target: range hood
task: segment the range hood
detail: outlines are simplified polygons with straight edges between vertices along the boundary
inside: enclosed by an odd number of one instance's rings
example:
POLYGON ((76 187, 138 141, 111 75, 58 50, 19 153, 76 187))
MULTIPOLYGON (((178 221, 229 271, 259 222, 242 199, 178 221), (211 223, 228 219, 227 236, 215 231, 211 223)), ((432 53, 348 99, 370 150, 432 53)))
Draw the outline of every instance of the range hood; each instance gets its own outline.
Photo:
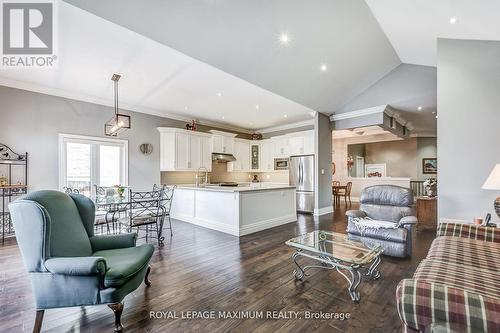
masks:
POLYGON ((232 154, 218 153, 212 153, 212 161, 223 162, 231 162, 236 160, 236 159, 232 154))

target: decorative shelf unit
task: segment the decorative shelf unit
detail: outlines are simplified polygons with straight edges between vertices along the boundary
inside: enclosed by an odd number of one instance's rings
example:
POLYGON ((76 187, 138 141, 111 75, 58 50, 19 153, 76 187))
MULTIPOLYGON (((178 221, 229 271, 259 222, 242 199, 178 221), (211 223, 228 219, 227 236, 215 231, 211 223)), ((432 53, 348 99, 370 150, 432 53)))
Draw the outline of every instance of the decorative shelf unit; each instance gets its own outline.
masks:
POLYGON ((12 226, 10 215, 8 208, 8 204, 15 199, 20 196, 27 193, 28 167, 28 152, 23 155, 15 152, 6 145, 0 144, 0 217, 2 244, 4 243, 6 237, 14 236, 14 230, 12 226))

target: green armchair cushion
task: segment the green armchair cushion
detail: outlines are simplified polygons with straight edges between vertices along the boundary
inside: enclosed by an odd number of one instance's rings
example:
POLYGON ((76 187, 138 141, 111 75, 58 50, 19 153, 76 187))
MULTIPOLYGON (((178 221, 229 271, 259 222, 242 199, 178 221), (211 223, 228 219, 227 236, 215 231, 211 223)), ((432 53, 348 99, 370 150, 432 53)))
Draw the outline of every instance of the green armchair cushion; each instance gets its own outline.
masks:
POLYGON ((154 250, 153 246, 150 244, 146 244, 135 247, 105 250, 97 251, 92 256, 101 257, 105 259, 108 269, 105 276, 104 285, 106 288, 111 287, 120 287, 145 267, 149 262, 154 250))
POLYGON ((100 257, 68 257, 52 258, 45 261, 45 266, 49 272, 53 274, 72 275, 76 276, 81 275, 104 275, 106 271, 106 262, 104 258, 100 257))
POLYGON ((44 208, 48 214, 50 221, 48 228, 50 233, 50 254, 46 257, 68 257, 89 256, 93 253, 89 238, 78 209, 72 198, 63 192, 48 191, 38 191, 30 193, 23 197, 24 200, 30 200, 36 202, 44 208))

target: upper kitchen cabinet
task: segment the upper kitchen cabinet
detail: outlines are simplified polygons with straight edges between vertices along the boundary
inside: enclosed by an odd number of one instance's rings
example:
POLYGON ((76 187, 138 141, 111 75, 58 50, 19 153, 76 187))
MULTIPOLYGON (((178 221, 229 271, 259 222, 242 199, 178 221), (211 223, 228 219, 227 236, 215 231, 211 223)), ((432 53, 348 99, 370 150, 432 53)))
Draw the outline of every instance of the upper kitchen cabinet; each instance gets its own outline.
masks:
POLYGON ((210 172, 211 168, 211 134, 190 131, 174 128, 161 128, 157 128, 160 132, 160 171, 194 171, 201 167, 206 167, 210 172))
POLYGON ((272 171, 274 170, 275 146, 273 140, 264 140, 260 141, 260 171, 267 172, 272 171))
POLYGON ((290 156, 289 151, 289 140, 288 136, 280 136, 276 137, 273 137, 274 147, 274 157, 281 158, 290 156))
POLYGON ((238 171, 245 171, 247 172, 251 170, 250 159, 251 152, 250 149, 250 140, 234 139, 234 152, 233 154, 236 160, 228 163, 227 167, 227 171, 231 172, 238 171))
POLYGON ((299 132, 288 135, 288 146, 287 144, 288 152, 287 150, 288 156, 301 155, 305 155, 314 154, 314 131, 302 131, 304 132, 299 132))
POLYGON ((215 130, 211 130, 212 136, 212 152, 217 153, 234 154, 234 150, 235 138, 236 134, 219 131, 215 130))

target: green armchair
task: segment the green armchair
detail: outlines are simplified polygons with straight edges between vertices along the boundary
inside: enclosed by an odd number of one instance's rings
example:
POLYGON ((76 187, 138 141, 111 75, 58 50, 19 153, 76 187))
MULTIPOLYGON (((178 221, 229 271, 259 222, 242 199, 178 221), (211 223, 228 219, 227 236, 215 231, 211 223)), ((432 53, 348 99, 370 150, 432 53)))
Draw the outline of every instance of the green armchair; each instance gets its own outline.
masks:
POLYGON ((95 207, 92 201, 86 197, 78 194, 67 194, 56 191, 38 191, 26 195, 10 204, 9 208, 25 267, 28 271, 31 279, 36 303, 36 317, 33 332, 40 332, 45 309, 54 308, 107 304, 115 313, 115 331, 122 331, 121 318, 124 297, 139 287, 143 280, 147 286, 151 285, 148 278, 151 268, 149 264, 154 248, 148 244, 136 246, 137 234, 94 235, 94 227, 95 207))

